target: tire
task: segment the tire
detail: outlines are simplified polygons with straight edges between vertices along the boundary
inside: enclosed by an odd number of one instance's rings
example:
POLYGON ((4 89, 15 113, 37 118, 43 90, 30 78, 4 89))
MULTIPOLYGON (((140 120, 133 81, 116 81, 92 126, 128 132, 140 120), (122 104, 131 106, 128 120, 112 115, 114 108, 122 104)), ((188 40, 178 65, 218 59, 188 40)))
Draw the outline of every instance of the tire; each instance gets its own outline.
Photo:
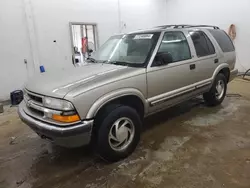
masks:
POLYGON ((96 151, 99 156, 103 159, 108 162, 115 162, 127 157, 134 151, 140 140, 141 125, 141 121, 139 116, 137 112, 133 108, 126 106, 114 106, 112 110, 109 107, 109 111, 106 110, 102 112, 101 117, 97 117, 96 144, 96 151), (120 125, 124 124, 124 126, 120 125))
POLYGON ((227 89, 227 83, 226 78, 223 73, 219 73, 216 77, 214 82, 209 92, 203 94, 203 97, 205 101, 208 106, 215 106, 220 105, 223 101, 225 97, 227 89), (222 87, 220 88, 219 86, 218 92, 216 86, 217 88, 218 84, 222 87), (222 92, 221 90, 222 88, 222 92))

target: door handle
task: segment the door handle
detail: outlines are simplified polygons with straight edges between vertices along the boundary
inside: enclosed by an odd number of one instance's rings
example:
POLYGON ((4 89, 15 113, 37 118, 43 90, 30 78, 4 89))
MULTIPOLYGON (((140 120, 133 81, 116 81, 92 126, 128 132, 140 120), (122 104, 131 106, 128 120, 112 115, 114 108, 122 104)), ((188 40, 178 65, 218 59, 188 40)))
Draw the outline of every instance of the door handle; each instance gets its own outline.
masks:
POLYGON ((214 63, 218 63, 219 61, 219 59, 215 59, 214 62, 214 63))
POLYGON ((191 64, 190 66, 190 70, 192 70, 196 68, 196 65, 195 64, 191 64))

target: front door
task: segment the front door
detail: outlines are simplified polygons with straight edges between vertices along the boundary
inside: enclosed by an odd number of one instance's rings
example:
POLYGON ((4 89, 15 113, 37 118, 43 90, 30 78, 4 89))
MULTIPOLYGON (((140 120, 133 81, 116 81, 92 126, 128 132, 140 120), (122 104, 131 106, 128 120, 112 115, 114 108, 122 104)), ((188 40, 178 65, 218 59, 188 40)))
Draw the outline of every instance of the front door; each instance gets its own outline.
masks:
POLYGON ((194 50, 192 48, 192 54, 189 45, 189 43, 186 38, 185 34, 181 31, 169 31, 165 32, 163 37, 159 48, 157 54, 162 53, 167 53, 171 54, 172 58, 172 62, 164 65, 157 63, 157 60, 154 60, 151 65, 148 66, 147 73, 148 95, 148 101, 150 106, 149 113, 160 110, 165 107, 177 103, 195 90, 194 84, 196 81, 194 72, 196 67, 194 63, 192 58, 194 50))

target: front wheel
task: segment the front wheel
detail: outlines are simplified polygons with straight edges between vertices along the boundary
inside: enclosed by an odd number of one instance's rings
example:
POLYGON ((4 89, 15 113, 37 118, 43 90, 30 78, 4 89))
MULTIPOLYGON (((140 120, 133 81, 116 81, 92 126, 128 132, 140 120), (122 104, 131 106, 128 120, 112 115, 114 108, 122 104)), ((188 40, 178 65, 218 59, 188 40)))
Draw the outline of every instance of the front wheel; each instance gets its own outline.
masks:
POLYGON ((110 162, 114 162, 124 158, 130 155, 135 149, 138 144, 140 137, 141 121, 139 116, 136 111, 132 108, 127 106, 119 106, 108 112, 102 115, 103 118, 99 119, 99 125, 98 125, 96 148, 98 154, 105 160, 110 162))
POLYGON ((216 78, 209 92, 203 94, 203 97, 206 103, 210 106, 216 106, 222 103, 225 97, 227 89, 227 85, 226 76, 225 78, 224 74, 219 73, 216 77, 216 78))

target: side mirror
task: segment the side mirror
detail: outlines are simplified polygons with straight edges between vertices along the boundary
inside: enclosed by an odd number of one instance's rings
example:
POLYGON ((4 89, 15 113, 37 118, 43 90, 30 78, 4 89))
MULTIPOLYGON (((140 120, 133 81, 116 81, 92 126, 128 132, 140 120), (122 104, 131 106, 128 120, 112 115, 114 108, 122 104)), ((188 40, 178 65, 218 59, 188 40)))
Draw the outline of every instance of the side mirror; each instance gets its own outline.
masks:
POLYGON ((173 62, 173 58, 171 54, 168 52, 159 52, 156 54, 154 66, 159 66, 166 65, 173 62))
POLYGON ((88 52, 91 53, 94 51, 91 49, 89 49, 88 52))

